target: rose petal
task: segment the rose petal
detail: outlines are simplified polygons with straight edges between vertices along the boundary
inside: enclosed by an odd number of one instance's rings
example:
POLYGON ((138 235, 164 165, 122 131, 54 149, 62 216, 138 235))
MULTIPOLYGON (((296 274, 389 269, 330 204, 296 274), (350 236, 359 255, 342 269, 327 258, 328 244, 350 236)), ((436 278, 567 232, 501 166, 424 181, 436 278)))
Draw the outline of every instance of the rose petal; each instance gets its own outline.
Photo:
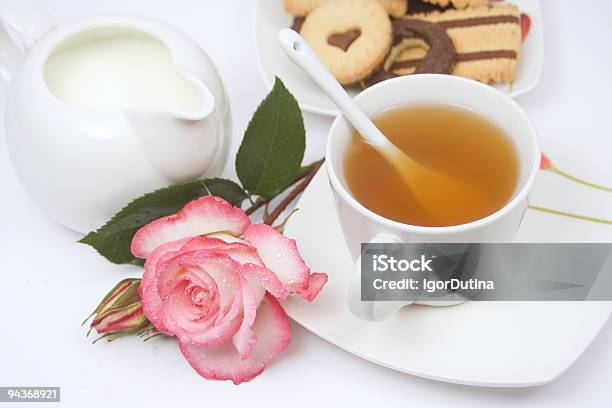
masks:
POLYGON ((170 242, 162 245, 153 251, 145 263, 145 269, 139 289, 139 294, 143 304, 143 311, 148 320, 160 331, 167 334, 170 334, 163 324, 161 312, 162 306, 162 300, 157 291, 157 282, 156 271, 157 261, 164 256, 181 248, 190 239, 184 239, 178 241, 170 242))
POLYGON ((190 239, 182 246, 181 251, 193 251, 201 249, 207 249, 214 250, 220 254, 225 254, 237 262, 241 264, 251 263, 257 265, 263 265, 263 264, 258 255, 256 249, 245 241, 238 239, 228 242, 217 237, 207 236, 205 237, 195 237, 190 239))
POLYGON ((218 255, 227 255, 232 259, 242 265, 239 270, 250 282, 262 287, 273 295, 278 298, 285 299, 289 293, 274 272, 264 267, 262 262, 257 253, 257 250, 245 241, 238 239, 231 239, 229 243, 225 241, 226 236, 223 234, 215 234, 215 236, 197 237, 189 239, 181 248, 181 251, 205 249, 210 249, 218 255))
POLYGON ((190 242, 194 238, 184 238, 182 239, 165 243, 156 248, 147 258, 144 265, 146 269, 154 270, 155 265, 165 254, 176 252, 183 248, 186 244, 190 242))
POLYGON ((295 240, 287 238, 268 225, 262 224, 250 224, 242 236, 256 248, 259 256, 266 267, 275 273, 289 291, 294 292, 307 287, 308 283, 309 269, 305 264, 298 251, 295 240))
POLYGON ((225 232, 239 237, 250 223, 250 219, 242 209, 234 207, 223 199, 213 196, 205 196, 190 202, 176 214, 160 218, 141 228, 135 235, 131 244, 131 252, 138 258, 146 259, 154 249, 162 244, 183 238, 196 236, 216 232, 225 232))
POLYGON ((325 284, 328 280, 328 275, 324 273, 312 273, 309 277, 309 283, 307 288, 298 290, 298 294, 309 302, 315 299, 325 284))
POLYGON ((180 250, 189 251, 201 249, 223 249, 245 247, 251 247, 246 242, 239 240, 235 242, 228 242, 217 237, 216 236, 205 236, 201 236, 193 237, 188 240, 180 250))
POLYGON ((239 283, 238 278, 240 265, 234 261, 227 255, 210 250, 203 249, 194 251, 186 252, 182 251, 168 254, 159 260, 156 267, 157 288, 159 295, 162 299, 169 294, 176 284, 177 277, 177 273, 181 273, 193 266, 201 268, 214 279, 221 298, 221 305, 224 312, 227 312, 235 294, 239 292, 239 283))
POLYGON ((197 320, 205 325, 213 323, 220 310, 219 299, 218 294, 210 288, 202 287, 190 281, 185 290, 182 292, 180 300, 181 306, 183 308, 185 317, 192 320, 197 320), (201 301, 205 301, 205 303, 197 304, 194 303, 194 293, 200 293, 202 296, 201 301))
POLYGON ((181 351, 193 368, 201 375, 206 378, 222 380, 231 380, 236 384, 251 380, 262 372, 267 364, 288 346, 291 339, 289 323, 286 314, 276 299, 267 293, 264 303, 258 308, 256 320, 253 329, 258 339, 249 359, 241 360, 240 356, 231 343, 213 347, 200 347, 178 342, 181 351))
MULTIPOLYGON (((220 309, 220 302, 216 283, 213 278, 204 271, 197 267, 191 266, 188 270, 180 274, 177 280, 177 284, 164 299, 162 313, 164 316, 163 322, 168 331, 174 334, 179 333, 201 333, 212 328, 216 322, 219 315, 223 316, 220 309), (190 291, 194 288, 201 288, 211 293, 206 313, 204 309, 193 304, 190 291)), ((219 324, 224 319, 218 319, 219 324)))
POLYGON ((227 248, 230 244, 220 239, 212 237, 206 236, 196 236, 198 237, 193 237, 187 240, 187 242, 181 247, 181 251, 193 251, 201 249, 214 249, 227 248))
POLYGON ((220 239, 226 242, 227 243, 245 243, 247 242, 235 236, 224 233, 213 233, 206 236, 208 237, 220 239))
POLYGON ((241 281, 243 304, 243 319, 240 328, 232 338, 233 343, 240 356, 241 360, 245 360, 249 358, 257 341, 257 337, 252 328, 256 318, 257 309, 263 298, 264 291, 258 287, 260 293, 256 294, 251 286, 244 277, 241 276, 241 281))
POLYGON ((242 321, 242 291, 239 272, 239 264, 226 255, 216 253, 210 250, 199 250, 186 253, 182 253, 168 260, 161 266, 158 262, 157 278, 158 282, 157 289, 159 296, 163 299, 162 320, 164 327, 183 342, 201 345, 217 345, 227 341, 238 331, 242 321), (181 278, 176 276, 176 272, 185 273, 190 266, 189 273, 197 273, 197 269, 200 269, 214 279, 220 300, 221 309, 218 313, 213 326, 202 331, 197 329, 201 326, 196 322, 190 325, 183 320, 179 319, 181 311, 179 302, 180 295, 173 292, 176 286, 176 280, 181 278))
POLYGON ((242 275, 246 277, 249 281, 262 287, 276 298, 285 299, 289 296, 289 292, 274 272, 262 266, 251 264, 246 264, 241 266, 240 271, 242 275))

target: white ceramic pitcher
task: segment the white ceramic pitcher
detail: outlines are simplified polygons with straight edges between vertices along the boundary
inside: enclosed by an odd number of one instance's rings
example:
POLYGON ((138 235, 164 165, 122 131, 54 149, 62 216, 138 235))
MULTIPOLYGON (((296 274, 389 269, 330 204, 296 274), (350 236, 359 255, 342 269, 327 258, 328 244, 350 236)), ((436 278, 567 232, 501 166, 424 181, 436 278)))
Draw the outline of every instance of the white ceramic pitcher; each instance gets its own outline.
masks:
POLYGON ((24 186, 53 219, 70 228, 82 232, 97 228, 128 202, 142 194, 170 184, 219 174, 224 168, 231 136, 229 106, 223 85, 213 63, 196 42, 180 31, 164 23, 148 18, 125 15, 107 15, 88 18, 58 27, 34 0, 0 0, 0 19, 4 25, 0 30, 0 79, 9 84, 6 91, 5 129, 8 149, 14 167, 24 186), (21 40, 21 47, 12 42, 12 37, 21 40))

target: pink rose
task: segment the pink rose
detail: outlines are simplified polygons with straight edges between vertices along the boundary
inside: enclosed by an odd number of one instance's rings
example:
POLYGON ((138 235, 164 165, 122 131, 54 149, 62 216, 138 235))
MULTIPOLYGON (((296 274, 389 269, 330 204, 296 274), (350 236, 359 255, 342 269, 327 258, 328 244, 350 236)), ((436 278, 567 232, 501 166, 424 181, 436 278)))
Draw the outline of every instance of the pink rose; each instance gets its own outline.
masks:
POLYGON ((161 218, 141 228, 134 237, 131 248, 135 256, 146 260, 144 273, 139 291, 145 316, 161 332, 176 337, 181 351, 195 370, 204 377, 221 380, 231 380, 236 384, 250 380, 262 372, 266 364, 287 347, 291 338, 288 319, 277 298, 283 299, 292 294, 297 294, 310 301, 314 299, 328 279, 326 274, 310 272, 299 253, 295 241, 287 238, 267 225, 251 223, 244 211, 217 197, 208 196, 192 201, 176 214, 161 218))

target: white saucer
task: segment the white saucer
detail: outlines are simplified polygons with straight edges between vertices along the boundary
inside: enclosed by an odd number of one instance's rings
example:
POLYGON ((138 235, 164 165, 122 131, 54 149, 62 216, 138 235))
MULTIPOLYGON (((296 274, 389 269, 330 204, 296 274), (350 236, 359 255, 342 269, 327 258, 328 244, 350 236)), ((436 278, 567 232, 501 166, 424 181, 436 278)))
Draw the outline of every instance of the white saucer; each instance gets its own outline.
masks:
MULTIPOLYGON (((596 336, 612 312, 612 302, 471 302, 452 307, 436 307, 416 306, 406 307, 386 321, 375 323, 362 321, 351 315, 346 306, 346 291, 353 264, 342 237, 325 168, 321 168, 298 204, 299 211, 291 217, 285 230, 286 235, 297 240, 301 253, 313 271, 328 272, 329 281, 317 299, 311 305, 296 297, 284 302, 288 316, 317 335, 347 351, 377 364, 413 375, 441 381, 480 386, 510 387, 533 386, 544 384, 555 379, 574 363, 596 336)), ((527 216, 524 224, 534 223, 538 218, 527 216)), ((523 225, 520 230, 532 231, 535 226, 523 225)))
MULTIPOLYGON (((293 17, 284 11, 283 0, 258 0, 256 8, 255 36, 258 59, 260 70, 267 87, 271 89, 273 85, 275 76, 279 76, 288 88, 296 97, 302 109, 311 112, 331 116, 335 116, 339 113, 332 102, 309 77, 290 61, 278 43, 277 34, 280 29, 292 26, 293 17)), ((539 0, 511 0, 511 2, 517 4, 523 12, 528 13, 532 20, 531 30, 521 49, 521 57, 515 79, 511 89, 508 84, 494 85, 497 89, 513 97, 526 93, 537 85, 541 75, 543 64, 544 48, 542 15, 539 0)), ((357 93, 352 91, 352 96, 357 93)))

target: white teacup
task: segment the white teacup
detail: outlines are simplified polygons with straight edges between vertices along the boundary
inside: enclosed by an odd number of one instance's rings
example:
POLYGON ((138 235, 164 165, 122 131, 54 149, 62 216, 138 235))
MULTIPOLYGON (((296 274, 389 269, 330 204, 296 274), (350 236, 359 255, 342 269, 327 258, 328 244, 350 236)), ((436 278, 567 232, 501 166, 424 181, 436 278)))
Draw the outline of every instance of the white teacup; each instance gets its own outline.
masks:
MULTIPOLYGON (((403 224, 386 218, 369 210, 357 201, 347 187, 344 172, 344 161, 347 147, 351 142, 353 129, 342 115, 336 118, 329 133, 326 155, 326 164, 344 236, 350 252, 356 263, 348 297, 348 307, 358 317, 368 320, 382 320, 401 307, 415 302, 369 302, 361 301, 361 278, 360 255, 361 243, 375 242, 384 243, 457 243, 510 242, 514 238, 528 205, 528 196, 539 168, 541 154, 536 130, 526 113, 514 100, 485 84, 459 77, 444 75, 426 74, 401 77, 382 82, 365 90, 355 98, 358 105, 371 117, 375 116, 392 107, 436 103, 447 103, 460 105, 474 110, 503 129, 515 145, 519 160, 519 181, 514 195, 504 207, 487 217, 462 225, 443 227, 426 227, 403 224)), ((461 303, 463 299, 451 299, 447 302, 416 302, 434 305, 451 305, 461 303)))

